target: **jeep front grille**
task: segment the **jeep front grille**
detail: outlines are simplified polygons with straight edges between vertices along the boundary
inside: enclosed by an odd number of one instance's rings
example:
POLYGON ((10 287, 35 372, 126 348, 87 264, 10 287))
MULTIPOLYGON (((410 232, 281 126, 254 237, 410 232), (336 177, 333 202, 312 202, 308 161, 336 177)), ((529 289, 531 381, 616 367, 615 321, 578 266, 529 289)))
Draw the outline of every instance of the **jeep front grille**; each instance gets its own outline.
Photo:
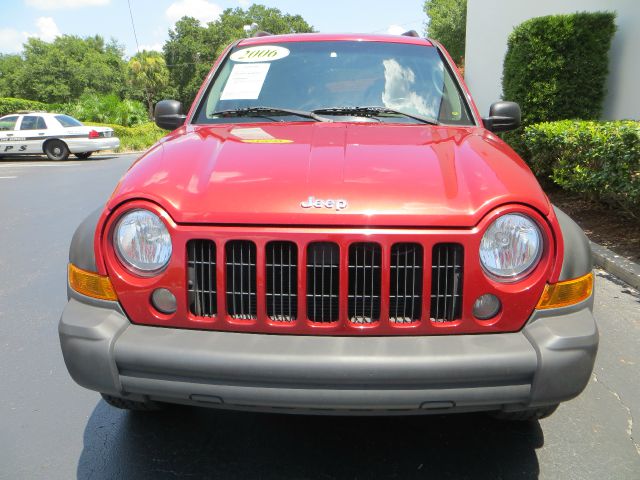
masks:
POLYGON ((327 328, 345 323, 373 331, 382 323, 388 328, 416 327, 425 322, 444 324, 461 319, 464 251, 460 243, 388 243, 384 246, 371 242, 336 243, 327 241, 300 243, 283 240, 263 241, 257 244, 253 241, 228 239, 219 241, 198 239, 187 241, 187 294, 188 310, 193 317, 215 319, 220 316, 250 322, 266 317, 274 325, 327 328), (217 249, 223 249, 219 259, 224 262, 224 279, 217 275, 217 249), (224 312, 219 312, 217 291, 225 291, 222 304, 224 312), (424 264, 429 260, 426 251, 431 251, 431 267, 424 264))

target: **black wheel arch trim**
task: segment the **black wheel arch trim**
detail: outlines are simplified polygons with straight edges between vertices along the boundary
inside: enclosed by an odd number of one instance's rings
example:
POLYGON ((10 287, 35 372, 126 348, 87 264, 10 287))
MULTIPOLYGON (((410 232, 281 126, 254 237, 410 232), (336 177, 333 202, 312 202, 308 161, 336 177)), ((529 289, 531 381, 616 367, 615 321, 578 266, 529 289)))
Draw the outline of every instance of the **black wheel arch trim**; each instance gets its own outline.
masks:
POLYGON ((560 226, 563 239, 564 251, 562 262, 562 269, 559 277, 559 281, 569 280, 583 276, 591 272, 593 268, 592 254, 590 244, 588 239, 581 228, 561 209, 554 205, 553 207, 560 226))
POLYGON ((94 240, 97 224, 104 207, 100 207, 87 216, 77 228, 72 238, 69 253, 69 262, 81 269, 93 272, 97 272, 94 245, 94 240))

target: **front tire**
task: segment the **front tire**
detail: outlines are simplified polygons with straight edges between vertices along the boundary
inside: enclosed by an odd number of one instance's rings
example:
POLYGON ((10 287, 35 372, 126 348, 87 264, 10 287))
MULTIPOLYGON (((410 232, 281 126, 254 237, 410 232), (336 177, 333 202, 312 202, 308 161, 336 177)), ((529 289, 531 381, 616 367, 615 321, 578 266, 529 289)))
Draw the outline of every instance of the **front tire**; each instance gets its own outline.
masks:
POLYGON ((134 411, 145 411, 149 412, 162 410, 165 406, 161 403, 150 401, 135 401, 112 396, 107 394, 101 393, 101 395, 104 401, 111 406, 120 409, 134 411))
POLYGON ((62 161, 68 158, 70 153, 68 148, 66 144, 59 140, 52 140, 47 142, 44 148, 44 152, 50 160, 57 161, 62 161))
POLYGON ((91 156, 93 152, 81 152, 83 153, 78 153, 74 154, 77 158, 83 160, 87 159, 91 156))
POLYGON ((519 422, 538 420, 546 418, 553 414, 557 409, 559 404, 525 410, 504 412, 505 411, 495 412, 491 414, 496 419, 508 421, 521 421, 519 422))

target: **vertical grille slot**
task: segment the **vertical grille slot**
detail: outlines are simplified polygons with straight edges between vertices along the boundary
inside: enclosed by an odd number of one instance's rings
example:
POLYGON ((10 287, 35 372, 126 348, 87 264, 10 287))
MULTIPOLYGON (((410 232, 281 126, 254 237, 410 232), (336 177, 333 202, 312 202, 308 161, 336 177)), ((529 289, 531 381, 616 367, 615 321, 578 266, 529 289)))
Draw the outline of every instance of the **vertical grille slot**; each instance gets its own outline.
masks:
POLYGON ((192 240, 187 243, 188 284, 187 287, 189 309, 192 314, 198 317, 212 317, 216 315, 217 311, 216 276, 216 247, 214 242, 207 240, 192 240))
POLYGON ((225 247, 226 259, 226 296, 227 312, 231 317, 239 319, 255 319, 257 315, 256 292, 256 245, 252 242, 235 240, 227 243, 225 247))
POLYGON ((313 322, 333 322, 338 320, 339 308, 339 248, 337 244, 326 242, 318 242, 309 244, 307 252, 307 290, 306 294, 307 304, 307 317, 313 322))
POLYGON ((381 266, 381 249, 379 245, 371 243, 356 243, 349 246, 349 282, 348 305, 348 315, 352 323, 367 323, 378 322, 380 315, 381 266))
POLYGON ((272 320, 287 322, 294 321, 297 317, 297 246, 291 242, 269 242, 266 248, 266 300, 267 314, 272 320))
POLYGON ((392 246, 391 257, 389 315, 391 323, 412 323, 420 320, 422 311, 423 263, 423 249, 420 244, 410 243, 399 243, 392 246))
POLYGON ((460 244, 442 243, 433 246, 431 289, 431 301, 430 316, 433 321, 440 322, 454 321, 460 318, 462 304, 463 248, 460 244))

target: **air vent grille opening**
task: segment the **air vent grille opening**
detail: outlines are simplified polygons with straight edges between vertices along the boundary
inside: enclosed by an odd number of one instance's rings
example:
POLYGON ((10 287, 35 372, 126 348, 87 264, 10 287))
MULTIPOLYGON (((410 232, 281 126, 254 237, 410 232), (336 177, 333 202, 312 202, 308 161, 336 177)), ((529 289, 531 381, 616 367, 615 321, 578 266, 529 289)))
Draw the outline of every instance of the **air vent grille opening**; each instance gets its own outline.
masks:
POLYGON ((349 248, 349 282, 348 305, 348 316, 351 322, 360 324, 378 322, 380 317, 381 269, 381 247, 373 243, 354 243, 349 248))
POLYGON ((295 243, 283 241, 269 242, 266 247, 266 300, 267 314, 272 320, 286 322, 294 321, 297 317, 298 257, 298 251, 295 243))
POLYGON ((217 311, 216 270, 216 246, 214 242, 207 240, 192 240, 187 243, 187 262, 188 268, 187 276, 188 286, 187 284, 189 311, 197 317, 212 317, 216 315, 217 311))
POLYGON ((411 323, 419 321, 422 313, 423 263, 423 248, 420 244, 410 243, 399 243, 392 246, 391 257, 389 315, 391 323, 411 323))
POLYGON ((457 320, 461 317, 462 303, 462 284, 464 255, 463 248, 460 244, 450 243, 440 243, 433 246, 431 289, 431 299, 430 318, 436 322, 449 322, 457 320))
POLYGON ((339 248, 337 244, 326 242, 310 243, 307 250, 307 290, 306 294, 307 306, 307 317, 314 322, 334 322, 338 320, 339 312, 339 248))
POLYGON ((253 242, 241 240, 229 241, 225 246, 226 262, 226 292, 227 314, 234 318, 245 320, 257 319, 256 286, 256 247, 253 242))

